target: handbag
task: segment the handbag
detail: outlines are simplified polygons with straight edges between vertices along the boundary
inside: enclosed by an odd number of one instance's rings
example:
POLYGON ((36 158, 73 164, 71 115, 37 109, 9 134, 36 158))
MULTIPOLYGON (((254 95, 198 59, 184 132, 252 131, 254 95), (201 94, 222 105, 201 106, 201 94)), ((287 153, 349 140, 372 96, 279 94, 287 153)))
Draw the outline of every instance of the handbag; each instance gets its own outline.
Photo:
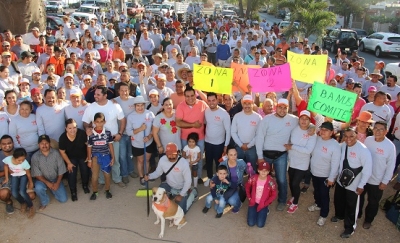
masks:
POLYGON ((179 161, 179 160, 183 157, 179 156, 177 161, 171 166, 167 172, 162 173, 161 177, 160 175, 161 182, 165 182, 166 181, 166 177, 175 166, 179 161))
MULTIPOLYGON (((400 216, 400 202, 398 202, 398 199, 400 199, 400 194, 399 196, 400 191, 397 191, 393 198, 388 206, 388 209, 386 213, 386 218, 394 224, 396 225, 400 216)), ((386 204, 385 206, 387 206, 386 204)))
POLYGON ((348 162, 347 157, 348 146, 346 145, 345 153, 345 157, 343 161, 343 168, 341 173, 339 177, 339 182, 341 183, 342 187, 346 187, 352 184, 352 183, 358 174, 362 171, 363 167, 361 166, 357 168, 354 169, 350 167, 348 162))
POLYGON ((240 200, 242 203, 245 201, 247 196, 246 197, 246 192, 244 186, 241 184, 239 184, 238 188, 238 192, 240 200))
POLYGON ((266 157, 274 160, 278 158, 282 155, 288 151, 284 151, 268 150, 264 150, 263 153, 264 156, 266 157))

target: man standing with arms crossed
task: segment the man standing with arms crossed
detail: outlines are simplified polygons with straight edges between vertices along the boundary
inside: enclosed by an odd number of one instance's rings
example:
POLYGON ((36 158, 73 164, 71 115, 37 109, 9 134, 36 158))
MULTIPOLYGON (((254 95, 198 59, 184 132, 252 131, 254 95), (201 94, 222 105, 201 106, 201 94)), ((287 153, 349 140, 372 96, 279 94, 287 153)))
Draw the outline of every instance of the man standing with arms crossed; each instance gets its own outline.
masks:
POLYGON ((276 113, 265 117, 258 126, 256 137, 256 150, 259 163, 265 161, 274 166, 275 170, 278 187, 278 202, 277 211, 283 211, 286 205, 287 195, 287 180, 286 176, 287 168, 287 152, 284 145, 289 143, 289 140, 292 129, 298 125, 298 117, 288 114, 288 110, 289 104, 287 99, 279 99, 276 109, 276 113))

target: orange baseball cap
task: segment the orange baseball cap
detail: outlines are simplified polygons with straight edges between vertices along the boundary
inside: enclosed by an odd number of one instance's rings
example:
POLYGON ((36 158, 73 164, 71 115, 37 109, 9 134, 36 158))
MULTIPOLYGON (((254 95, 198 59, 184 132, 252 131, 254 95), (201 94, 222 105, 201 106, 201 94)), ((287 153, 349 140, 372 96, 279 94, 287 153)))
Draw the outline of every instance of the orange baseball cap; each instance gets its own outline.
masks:
POLYGON ((166 146, 166 155, 178 154, 178 148, 176 144, 174 143, 168 143, 166 146))

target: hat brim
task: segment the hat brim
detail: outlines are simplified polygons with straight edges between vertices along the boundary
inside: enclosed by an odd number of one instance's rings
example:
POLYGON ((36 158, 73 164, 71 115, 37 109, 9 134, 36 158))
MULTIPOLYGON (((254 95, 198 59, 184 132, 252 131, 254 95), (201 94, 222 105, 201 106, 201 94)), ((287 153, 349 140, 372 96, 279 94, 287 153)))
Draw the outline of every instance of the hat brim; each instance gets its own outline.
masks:
POLYGON ((372 73, 368 75, 370 76, 368 77, 371 77, 371 75, 378 75, 380 80, 381 79, 383 78, 383 75, 379 73, 372 73))

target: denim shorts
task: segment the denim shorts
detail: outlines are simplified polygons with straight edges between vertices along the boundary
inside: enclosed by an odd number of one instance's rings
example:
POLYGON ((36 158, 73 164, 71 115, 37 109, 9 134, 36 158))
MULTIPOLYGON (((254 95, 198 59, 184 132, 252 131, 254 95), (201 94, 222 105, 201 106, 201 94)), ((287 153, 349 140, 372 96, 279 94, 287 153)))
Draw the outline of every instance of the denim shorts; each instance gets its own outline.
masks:
POLYGON ((1 177, 0 180, 0 190, 3 189, 7 189, 11 190, 11 182, 10 177, 7 183, 3 185, 3 181, 5 180, 5 177, 1 177))
POLYGON ((105 154, 95 153, 94 152, 93 157, 97 157, 97 163, 99 164, 101 171, 105 172, 106 173, 110 173, 111 171, 111 164, 110 166, 111 160, 111 155, 109 154, 105 154))

